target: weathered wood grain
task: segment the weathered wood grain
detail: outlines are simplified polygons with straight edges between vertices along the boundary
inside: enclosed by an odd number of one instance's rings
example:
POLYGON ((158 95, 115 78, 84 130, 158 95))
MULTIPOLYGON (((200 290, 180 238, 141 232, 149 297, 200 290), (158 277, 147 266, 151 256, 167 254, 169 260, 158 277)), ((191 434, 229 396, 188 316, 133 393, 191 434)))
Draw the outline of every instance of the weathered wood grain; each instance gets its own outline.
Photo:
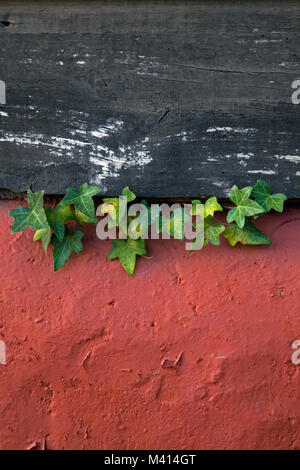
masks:
POLYGON ((103 194, 117 194, 127 183, 139 195, 148 197, 225 196, 232 185, 254 184, 258 177, 271 183, 273 189, 294 198, 300 198, 300 105, 294 105, 291 100, 293 81, 300 78, 300 2, 202 2, 166 1, 154 2, 142 0, 138 2, 0 2, 0 79, 6 82, 6 104, 0 106, 0 187, 18 191, 44 188, 49 195, 63 193, 68 186, 79 186, 82 182, 97 183, 103 188, 103 194))

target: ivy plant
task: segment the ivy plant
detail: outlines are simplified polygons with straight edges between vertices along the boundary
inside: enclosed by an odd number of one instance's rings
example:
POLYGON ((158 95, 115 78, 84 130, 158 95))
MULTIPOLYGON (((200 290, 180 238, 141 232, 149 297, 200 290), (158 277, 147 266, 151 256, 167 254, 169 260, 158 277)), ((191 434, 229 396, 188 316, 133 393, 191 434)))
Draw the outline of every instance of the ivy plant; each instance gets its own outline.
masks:
MULTIPOLYGON (((118 239, 112 240, 112 247, 108 255, 108 259, 111 260, 118 258, 122 266, 128 274, 133 275, 136 263, 136 256, 138 255, 143 256, 147 254, 145 240, 141 238, 135 240, 128 237, 125 239, 118 239)), ((115 226, 118 227, 120 232, 127 235, 129 223, 133 222, 134 218, 132 217, 127 217, 127 222, 125 227, 123 221, 124 215, 123 211, 124 209, 119 206, 120 198, 103 198, 104 208, 103 212, 109 214, 110 218, 108 223, 108 227, 111 228, 115 226), (115 211, 111 211, 113 207, 115 211)), ((136 195, 127 186, 122 191, 121 197, 122 196, 127 198, 127 203, 131 203, 136 199, 136 195)))
POLYGON ((133 275, 135 267, 136 261, 136 255, 142 256, 147 254, 145 243, 145 240, 141 239, 134 240, 129 238, 125 240, 119 239, 112 240, 113 246, 108 255, 108 259, 111 260, 118 258, 121 264, 125 270, 128 274, 133 275))
POLYGON ((260 214, 264 212, 264 208, 255 201, 249 198, 253 189, 252 185, 239 190, 236 185, 232 187, 229 193, 229 197, 231 201, 235 204, 235 207, 230 210, 227 215, 227 221, 231 222, 235 221, 238 227, 242 229, 245 224, 247 216, 252 216, 260 214))
MULTIPOLYGON (((98 219, 95 214, 95 206, 93 197, 100 193, 100 188, 96 186, 90 186, 86 183, 78 189, 68 188, 66 194, 55 209, 44 204, 44 191, 33 192, 29 189, 27 193, 28 207, 20 206, 10 211, 9 215, 13 218, 11 233, 23 231, 28 227, 34 231, 33 240, 42 242, 43 248, 47 252, 49 245, 53 245, 53 254, 54 271, 60 269, 68 260, 72 253, 81 253, 83 233, 76 225, 81 226, 85 223, 98 223, 98 219)), ((228 211, 226 219, 218 220, 215 214, 223 211, 223 207, 215 196, 210 198, 205 202, 202 212, 204 235, 203 248, 209 244, 220 246, 222 234, 232 247, 239 243, 246 245, 256 245, 271 244, 270 239, 255 226, 254 220, 272 210, 282 213, 286 196, 280 193, 272 194, 269 185, 259 179, 255 185, 239 189, 236 185, 231 188, 228 197, 234 206, 228 211)), ((127 205, 120 204, 120 198, 103 198, 102 214, 108 217, 108 228, 117 229, 118 237, 112 240, 112 247, 108 255, 109 260, 117 259, 128 274, 133 275, 137 256, 147 256, 147 251, 145 239, 147 231, 151 224, 149 206, 146 200, 140 201, 148 211, 146 215, 147 219, 146 228, 142 229, 139 217, 130 216, 126 213, 127 205), (129 227, 140 228, 137 239, 130 235, 129 227)), ((191 223, 197 228, 194 218, 199 215, 200 200, 193 200, 190 213, 186 214, 183 208, 178 208, 173 211, 170 219, 160 216, 156 227, 158 233, 166 232, 172 237, 183 241, 182 232, 186 223, 191 223)), ((129 204, 136 200, 136 196, 127 186, 123 190, 121 196, 126 197, 129 204)))
POLYGON ((95 215, 95 209, 92 197, 100 192, 100 188, 96 186, 88 186, 86 183, 81 186, 80 190, 74 189, 67 189, 67 193, 58 205, 55 210, 49 206, 44 205, 44 191, 39 191, 34 193, 29 189, 27 192, 27 201, 30 209, 23 206, 20 206, 10 211, 9 215, 14 218, 11 231, 13 233, 19 232, 24 230, 28 227, 35 231, 33 238, 36 241, 41 240, 46 253, 50 243, 54 246, 53 253, 54 271, 58 270, 67 262, 70 257, 72 252, 79 253, 83 250, 81 240, 84 234, 79 230, 69 231, 66 225, 67 221, 73 220, 79 224, 88 223, 96 223, 98 220, 95 215))

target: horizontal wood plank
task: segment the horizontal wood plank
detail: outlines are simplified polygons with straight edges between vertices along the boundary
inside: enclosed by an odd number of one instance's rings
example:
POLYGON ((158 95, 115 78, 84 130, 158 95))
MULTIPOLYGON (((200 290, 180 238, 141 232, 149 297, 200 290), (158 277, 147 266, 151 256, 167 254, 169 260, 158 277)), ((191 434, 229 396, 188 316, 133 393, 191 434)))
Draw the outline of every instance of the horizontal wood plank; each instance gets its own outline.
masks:
POLYGON ((0 187, 16 191, 44 189, 49 194, 61 194, 70 186, 78 186, 84 182, 99 184, 106 195, 118 194, 127 184, 140 196, 162 198, 218 195, 226 198, 230 186, 254 184, 258 178, 268 181, 275 191, 285 192, 291 198, 300 198, 300 106, 292 103, 292 82, 300 77, 300 2, 200 2, 168 1, 156 2, 143 0, 138 2, 4 2, 0 1, 0 79, 6 83, 6 104, 0 106, 0 187))

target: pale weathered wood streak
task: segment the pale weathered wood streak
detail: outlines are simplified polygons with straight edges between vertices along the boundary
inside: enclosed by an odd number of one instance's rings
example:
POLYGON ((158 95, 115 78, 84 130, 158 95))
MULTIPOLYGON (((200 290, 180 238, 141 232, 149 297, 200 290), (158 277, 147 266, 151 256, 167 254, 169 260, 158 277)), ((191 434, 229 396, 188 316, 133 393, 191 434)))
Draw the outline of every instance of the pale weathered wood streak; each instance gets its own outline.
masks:
POLYGON ((0 80, 5 81, 7 89, 6 104, 0 106, 0 187, 18 191, 44 188, 48 194, 63 193, 68 186, 79 186, 82 182, 97 183, 103 188, 103 194, 117 194, 127 183, 139 195, 149 197, 226 196, 229 186, 254 184, 258 177, 270 182, 275 191, 286 192, 289 197, 300 197, 300 105, 291 104, 292 82, 300 77, 300 2, 200 2, 171 1, 107 2, 21 2, 0 1, 0 80))

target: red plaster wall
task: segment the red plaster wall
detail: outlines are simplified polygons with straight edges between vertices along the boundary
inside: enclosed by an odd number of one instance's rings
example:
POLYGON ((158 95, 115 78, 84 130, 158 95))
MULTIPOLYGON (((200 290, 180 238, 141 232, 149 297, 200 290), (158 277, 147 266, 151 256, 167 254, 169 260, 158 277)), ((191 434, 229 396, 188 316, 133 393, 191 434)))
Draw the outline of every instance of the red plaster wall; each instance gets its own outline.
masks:
POLYGON ((291 362, 291 343, 300 337, 300 223, 299 210, 288 210, 282 215, 267 215, 259 224, 272 239, 271 247, 231 247, 224 242, 222 248, 210 247, 190 255, 179 241, 153 241, 148 243, 150 259, 139 259, 135 276, 131 279, 117 263, 106 260, 111 243, 97 240, 94 226, 85 228, 84 254, 72 256, 70 262, 55 275, 52 270, 51 250, 46 256, 40 244, 32 242, 32 231, 11 235, 8 211, 17 205, 16 201, 2 201, 0 208, 0 252, 1 260, 0 333, 7 346, 7 365, 0 365, 0 449, 50 448, 60 449, 300 449, 300 367, 291 362), (161 367, 164 362, 175 367, 161 367))

